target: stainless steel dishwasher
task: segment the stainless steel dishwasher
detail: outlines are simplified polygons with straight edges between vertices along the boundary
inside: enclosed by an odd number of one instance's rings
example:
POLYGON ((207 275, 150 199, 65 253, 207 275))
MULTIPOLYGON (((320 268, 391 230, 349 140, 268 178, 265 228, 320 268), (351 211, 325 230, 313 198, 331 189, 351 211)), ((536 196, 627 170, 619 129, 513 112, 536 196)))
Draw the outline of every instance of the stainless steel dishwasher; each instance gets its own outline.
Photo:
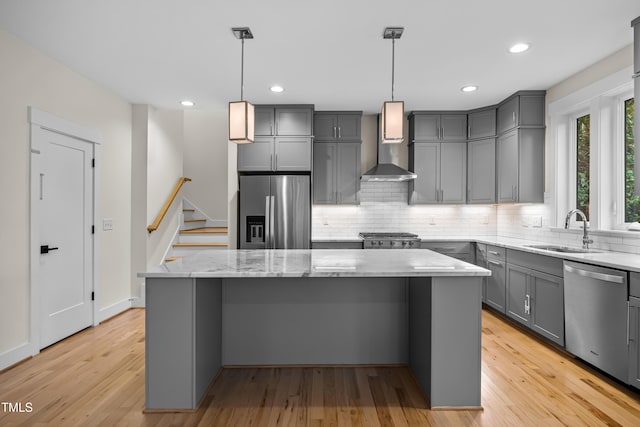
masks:
POLYGON ((564 261, 565 331, 566 349, 573 354, 624 382, 628 382, 628 272, 568 261, 564 261))

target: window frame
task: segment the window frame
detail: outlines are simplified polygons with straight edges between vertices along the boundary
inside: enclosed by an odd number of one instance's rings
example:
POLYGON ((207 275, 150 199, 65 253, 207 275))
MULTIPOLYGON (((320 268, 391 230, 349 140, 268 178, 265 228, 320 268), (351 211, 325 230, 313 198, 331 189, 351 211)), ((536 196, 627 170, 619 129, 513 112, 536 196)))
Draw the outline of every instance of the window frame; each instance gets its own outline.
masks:
MULTIPOLYGON (((555 152, 555 163, 553 167, 553 196, 555 219, 551 218, 551 224, 555 223, 557 231, 563 228, 566 214, 576 206, 577 185, 577 127, 575 121, 586 113, 590 115, 590 216, 588 224, 593 231, 629 230, 629 224, 623 223, 625 198, 624 191, 624 100, 633 97, 633 84, 631 67, 627 67, 576 91, 549 103, 547 108, 549 118, 548 147, 555 152)), ((571 220, 571 229, 581 228, 583 223, 571 220)))

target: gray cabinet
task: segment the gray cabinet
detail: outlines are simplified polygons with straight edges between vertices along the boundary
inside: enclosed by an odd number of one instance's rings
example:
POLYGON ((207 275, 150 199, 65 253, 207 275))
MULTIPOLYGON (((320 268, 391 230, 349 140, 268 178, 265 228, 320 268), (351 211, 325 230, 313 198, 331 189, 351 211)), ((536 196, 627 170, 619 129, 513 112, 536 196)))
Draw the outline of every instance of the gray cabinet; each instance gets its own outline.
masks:
POLYGON ((339 142, 337 141, 361 142, 361 120, 362 112, 315 112, 314 117, 314 126, 315 140, 320 141, 339 142))
POLYGON ((466 262, 473 263, 475 262, 474 256, 475 254, 471 243, 469 242, 436 241, 421 241, 421 249, 428 249, 466 262))
POLYGON ((417 178, 409 182, 409 204, 436 204, 440 203, 457 204, 465 203, 466 197, 466 157, 467 143, 433 143, 417 142, 409 145, 409 169, 417 173, 417 178))
POLYGON ((466 113, 453 112, 449 113, 431 112, 412 112, 409 116, 410 131, 409 138, 410 142, 459 141, 466 141, 467 137, 467 117, 466 113))
POLYGON ((504 248, 491 245, 487 245, 487 268, 493 273, 487 279, 485 300, 485 304, 501 313, 505 313, 506 283, 506 253, 504 248))
POLYGON ((238 146, 237 165, 238 172, 301 171, 311 171, 311 137, 256 137, 253 144, 243 144, 238 146))
MULTIPOLYGON (((483 268, 488 268, 487 251, 487 245, 482 243, 475 243, 475 264, 483 268)), ((488 277, 483 275, 482 280, 482 302, 485 303, 486 301, 486 290, 488 277)))
POLYGON ((256 136, 312 136, 313 106, 308 105, 292 106, 258 105, 255 108, 255 132, 256 136))
POLYGON ((629 299, 628 320, 629 324, 628 329, 628 383, 632 386, 640 389, 640 273, 631 272, 629 276, 629 299))
POLYGON ((513 319, 559 345, 565 346, 564 331, 564 281, 562 275, 562 259, 519 251, 508 250, 507 254, 506 285, 507 289, 506 314, 513 319))
POLYGON ((496 133, 496 108, 489 108, 470 112, 468 115, 468 139, 470 140, 495 137, 496 133))
POLYGON ((505 100, 498 106, 497 113, 497 127, 498 135, 516 127, 545 127, 545 91, 520 91, 505 100))
POLYGON ((497 203, 509 202, 530 203, 540 203, 544 201, 544 150, 545 132, 544 128, 517 128, 499 136, 496 142, 496 171, 497 203))
POLYGON ((467 203, 472 204, 487 203, 495 203, 496 199, 495 194, 496 183, 495 178, 495 148, 496 142, 495 138, 490 138, 471 141, 467 143, 467 168, 468 172, 467 183, 467 203))
POLYGON ((359 204, 361 149, 361 143, 350 143, 340 142, 336 143, 314 142, 313 147, 313 204, 359 204))
POLYGON ((238 146, 237 163, 237 171, 242 172, 268 172, 311 171, 311 166, 313 106, 308 105, 290 106, 258 105, 255 109, 255 139, 253 144, 243 144, 238 146))

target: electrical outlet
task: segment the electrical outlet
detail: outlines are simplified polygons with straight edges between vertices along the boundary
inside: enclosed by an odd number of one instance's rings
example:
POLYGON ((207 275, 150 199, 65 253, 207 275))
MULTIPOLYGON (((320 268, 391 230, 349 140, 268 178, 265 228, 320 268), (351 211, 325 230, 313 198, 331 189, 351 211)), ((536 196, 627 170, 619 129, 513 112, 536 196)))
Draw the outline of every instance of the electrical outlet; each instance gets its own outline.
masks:
POLYGON ((530 223, 532 227, 537 228, 541 228, 542 226, 542 216, 536 215, 532 216, 531 215, 531 219, 530 223))
POLYGON ((431 216, 430 218, 429 216, 429 224, 432 225, 436 225, 435 217, 431 216))
POLYGON ((103 231, 112 231, 113 229, 113 219, 109 218, 104 218, 103 221, 103 231))

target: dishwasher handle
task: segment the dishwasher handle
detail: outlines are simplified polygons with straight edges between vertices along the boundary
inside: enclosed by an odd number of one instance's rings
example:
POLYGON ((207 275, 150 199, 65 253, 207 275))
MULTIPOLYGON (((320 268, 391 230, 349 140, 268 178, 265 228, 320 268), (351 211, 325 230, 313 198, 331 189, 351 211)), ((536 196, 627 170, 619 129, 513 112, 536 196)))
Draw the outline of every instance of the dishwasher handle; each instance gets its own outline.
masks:
POLYGON ((565 264, 563 269, 567 272, 572 273, 585 277, 603 281, 613 283, 617 283, 619 284, 624 283, 624 277, 610 274, 600 273, 592 271, 580 269, 569 265, 565 264))

